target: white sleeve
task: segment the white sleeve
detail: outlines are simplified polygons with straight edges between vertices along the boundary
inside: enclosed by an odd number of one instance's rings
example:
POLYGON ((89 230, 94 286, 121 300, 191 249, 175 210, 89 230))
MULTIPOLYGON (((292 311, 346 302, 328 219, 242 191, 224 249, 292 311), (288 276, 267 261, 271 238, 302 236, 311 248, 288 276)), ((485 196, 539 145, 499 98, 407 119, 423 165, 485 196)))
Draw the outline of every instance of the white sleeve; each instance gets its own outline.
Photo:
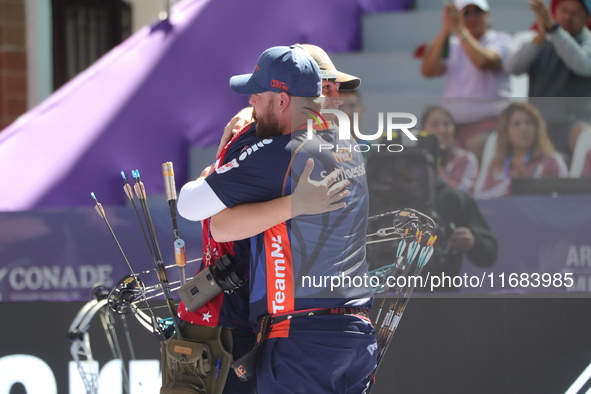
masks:
POLYGON ((186 219, 193 221, 199 221, 210 217, 218 213, 227 208, 223 202, 218 197, 205 180, 205 178, 201 178, 184 185, 180 191, 177 203, 177 208, 180 215, 186 219))
MULTIPOLYGON (((554 33, 550 35, 552 43, 556 52, 564 62, 570 70, 572 70, 576 75, 584 77, 591 77, 591 40, 586 39, 580 44, 567 32, 560 28, 558 28, 554 33)), ((584 37, 588 37, 587 33, 584 37)))

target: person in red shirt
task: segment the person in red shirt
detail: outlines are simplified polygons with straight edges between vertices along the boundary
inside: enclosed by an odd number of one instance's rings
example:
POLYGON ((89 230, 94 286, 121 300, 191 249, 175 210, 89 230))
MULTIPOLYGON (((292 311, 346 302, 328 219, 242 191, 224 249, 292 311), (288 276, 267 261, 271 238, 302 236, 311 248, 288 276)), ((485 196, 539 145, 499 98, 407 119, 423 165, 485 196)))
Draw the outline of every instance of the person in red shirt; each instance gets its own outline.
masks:
POLYGON ((456 146, 454 141, 455 129, 455 123, 453 117, 445 108, 438 106, 434 106, 426 109, 422 116, 422 122, 421 129, 438 137, 441 149, 441 161, 438 172, 439 177, 449 185, 467 193, 471 194, 478 171, 478 161, 475 155, 471 152, 456 146))
POLYGON ((568 177, 566 162, 555 150, 546 132, 546 123, 537 109, 532 104, 516 102, 509 105, 502 113, 499 120, 496 153, 486 175, 482 188, 475 193, 475 198, 491 198, 507 196, 511 194, 511 179, 519 177, 532 177, 536 178, 551 177, 568 177))

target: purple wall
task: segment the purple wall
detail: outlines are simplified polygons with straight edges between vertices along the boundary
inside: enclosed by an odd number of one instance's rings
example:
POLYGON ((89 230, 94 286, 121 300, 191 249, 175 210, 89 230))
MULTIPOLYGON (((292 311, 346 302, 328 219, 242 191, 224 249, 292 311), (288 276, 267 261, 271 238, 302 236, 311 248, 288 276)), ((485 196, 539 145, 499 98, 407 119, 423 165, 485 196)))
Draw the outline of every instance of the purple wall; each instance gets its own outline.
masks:
POLYGON ((174 162, 179 184, 188 178, 188 148, 217 146, 222 129, 234 113, 246 104, 246 98, 233 94, 228 87, 229 78, 233 75, 251 72, 258 57, 267 47, 297 43, 313 43, 332 53, 360 50, 360 19, 363 12, 404 8, 406 1, 340 0, 281 2, 270 0, 184 0, 174 7, 170 21, 144 28, 110 52, 42 103, 0 133, 0 184, 4 186, 0 198, 0 211, 17 211, 37 208, 86 206, 93 205, 88 193, 94 191, 101 195, 103 204, 124 204, 124 197, 119 191, 120 184, 119 172, 140 169, 144 180, 154 185, 152 192, 163 193, 160 164, 167 161, 174 162))

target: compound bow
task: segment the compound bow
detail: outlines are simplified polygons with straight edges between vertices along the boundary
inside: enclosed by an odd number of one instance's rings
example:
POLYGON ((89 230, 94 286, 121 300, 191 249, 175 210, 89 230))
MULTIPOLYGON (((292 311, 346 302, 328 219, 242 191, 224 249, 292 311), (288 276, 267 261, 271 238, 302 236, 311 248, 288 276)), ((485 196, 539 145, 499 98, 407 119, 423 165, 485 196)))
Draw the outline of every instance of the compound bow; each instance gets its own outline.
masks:
MULTIPOLYGON (((113 313, 108 306, 107 300, 109 293, 108 289, 101 285, 96 285, 92 291, 92 299, 84 305, 75 317, 68 330, 68 337, 72 343, 70 349, 71 354, 76 364, 86 390, 86 394, 95 394, 98 389, 98 369, 93 358, 88 330, 91 322, 96 314, 99 314, 106 337, 114 359, 120 359, 124 384, 125 392, 129 394, 129 378, 123 362, 123 358, 118 338, 115 327, 115 321, 113 313)), ((126 335, 128 346, 132 359, 135 359, 135 357, 126 321, 124 315, 120 315, 126 335)))
POLYGON ((382 300, 375 322, 377 330, 377 362, 373 378, 368 393, 375 382, 375 375, 392 339, 411 296, 417 282, 417 278, 434 253, 433 246, 437 239, 435 234, 436 226, 434 220, 418 211, 411 209, 404 209, 370 217, 369 224, 370 228, 386 224, 386 227, 379 228, 367 236, 367 244, 371 245, 376 243, 398 241, 395 256, 395 262, 369 272, 370 278, 378 278, 372 284, 375 293, 380 294, 385 293, 392 296, 390 304, 382 320, 380 318, 385 304, 386 296, 382 300))

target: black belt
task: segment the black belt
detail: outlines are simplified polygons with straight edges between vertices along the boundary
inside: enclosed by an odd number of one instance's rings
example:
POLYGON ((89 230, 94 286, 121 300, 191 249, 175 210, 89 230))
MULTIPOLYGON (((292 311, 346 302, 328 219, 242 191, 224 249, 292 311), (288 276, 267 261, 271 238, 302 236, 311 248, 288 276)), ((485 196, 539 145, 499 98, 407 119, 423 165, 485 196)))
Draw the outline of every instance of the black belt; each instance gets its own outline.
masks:
POLYGON ((256 343, 254 348, 248 353, 232 364, 232 367, 241 381, 246 381, 253 376, 257 365, 260 348, 263 342, 267 337, 270 331, 269 325, 273 324, 277 324, 283 321, 299 317, 321 315, 353 315, 368 318, 370 313, 365 309, 353 307, 340 307, 334 308, 313 309, 293 312, 280 315, 264 315, 259 321, 256 336, 256 343))
POLYGON ((333 308, 313 309, 301 311, 297 311, 280 315, 272 315, 269 321, 269 324, 277 324, 283 321, 298 317, 310 316, 323 315, 353 315, 362 317, 369 318, 369 314, 368 310, 362 308, 352 307, 336 307, 338 308, 333 308))

